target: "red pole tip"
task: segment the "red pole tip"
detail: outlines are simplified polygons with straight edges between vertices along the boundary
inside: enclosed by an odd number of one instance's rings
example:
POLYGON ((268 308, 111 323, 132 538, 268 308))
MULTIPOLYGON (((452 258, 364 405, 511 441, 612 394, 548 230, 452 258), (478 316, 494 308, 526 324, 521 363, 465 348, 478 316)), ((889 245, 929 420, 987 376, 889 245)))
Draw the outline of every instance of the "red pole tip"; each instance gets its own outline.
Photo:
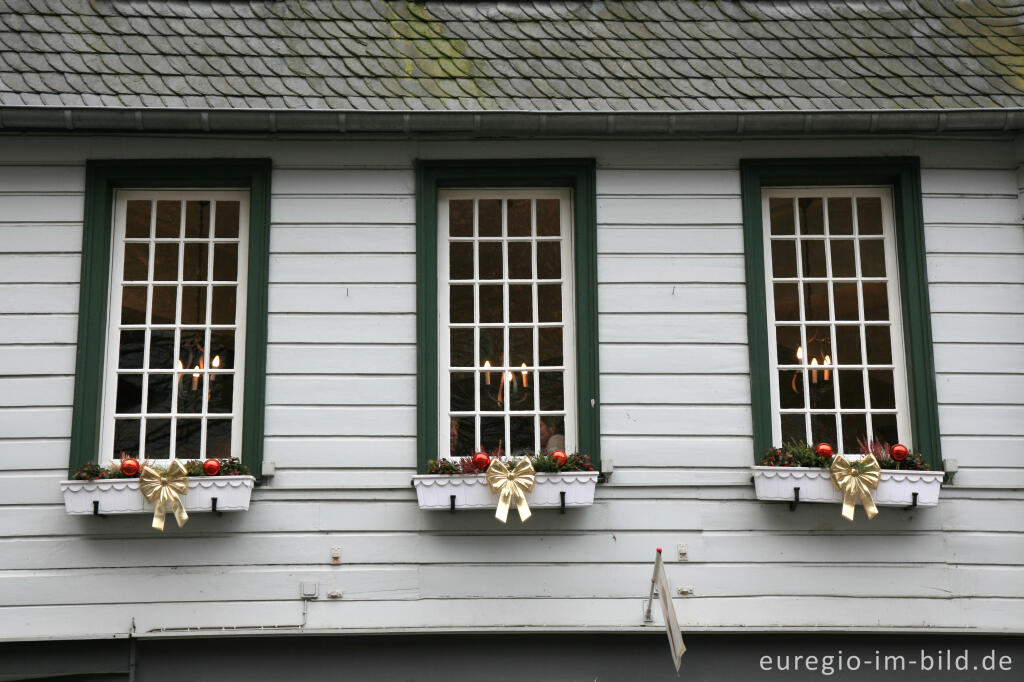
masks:
POLYGON ((663 551, 661 547, 658 547, 656 552, 660 554, 663 551))

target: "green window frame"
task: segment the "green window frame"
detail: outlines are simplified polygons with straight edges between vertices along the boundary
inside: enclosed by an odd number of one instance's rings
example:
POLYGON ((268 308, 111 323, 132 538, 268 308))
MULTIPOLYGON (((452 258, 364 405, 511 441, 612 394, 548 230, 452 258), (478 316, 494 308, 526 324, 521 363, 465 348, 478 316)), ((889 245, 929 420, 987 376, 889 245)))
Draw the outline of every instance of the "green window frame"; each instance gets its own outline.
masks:
POLYGON ((114 194, 118 189, 247 189, 250 195, 249 220, 248 291, 246 302, 246 328, 243 413, 242 461, 259 481, 262 474, 266 363, 270 212, 271 161, 267 159, 239 160, 148 160, 93 160, 86 163, 86 176, 78 334, 69 472, 86 463, 98 461, 102 417, 102 397, 108 309, 114 194))
POLYGON ((425 473, 427 460, 439 458, 438 349, 438 271, 437 234, 438 190, 448 188, 566 188, 571 189, 574 236, 576 355, 577 439, 579 452, 590 455, 594 468, 600 470, 600 445, 598 359, 596 208, 595 162, 591 159, 548 159, 544 160, 421 160, 416 162, 417 334, 417 452, 418 472, 425 473))
POLYGON ((909 405, 914 448, 923 454, 931 469, 942 469, 938 420, 933 349, 927 280, 919 160, 915 157, 877 158, 759 159, 740 160, 747 294, 748 325, 754 452, 755 461, 772 443, 769 345, 765 286, 764 231, 762 216, 762 189, 769 187, 887 186, 892 189, 909 405))

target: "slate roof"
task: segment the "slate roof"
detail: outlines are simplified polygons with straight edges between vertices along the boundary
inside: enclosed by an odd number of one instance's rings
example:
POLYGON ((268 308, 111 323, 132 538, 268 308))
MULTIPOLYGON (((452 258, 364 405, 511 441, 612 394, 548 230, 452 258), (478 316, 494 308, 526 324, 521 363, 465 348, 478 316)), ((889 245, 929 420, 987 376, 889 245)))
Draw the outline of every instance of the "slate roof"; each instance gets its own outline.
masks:
POLYGON ((10 126, 19 108, 96 108, 119 111, 200 110, 207 111, 628 113, 953 111, 960 110, 1016 111, 1024 108, 1024 4, 1018 0, 784 0, 777 2, 700 2, 692 0, 468 2, 464 1, 304 0, 265 2, 154 0, 0 0, 0 125, 10 126))

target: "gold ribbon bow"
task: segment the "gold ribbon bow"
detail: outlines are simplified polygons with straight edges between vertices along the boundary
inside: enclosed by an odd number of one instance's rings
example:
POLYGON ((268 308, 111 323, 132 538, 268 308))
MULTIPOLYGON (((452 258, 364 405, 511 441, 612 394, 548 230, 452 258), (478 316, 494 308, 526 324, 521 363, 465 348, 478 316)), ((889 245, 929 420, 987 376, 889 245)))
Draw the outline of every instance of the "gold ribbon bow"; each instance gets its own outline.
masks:
POLYGON ((532 516, 525 495, 532 490, 535 484, 535 470, 528 458, 522 457, 511 471, 497 458, 492 460, 486 472, 486 480, 491 490, 499 496, 495 517, 502 522, 506 523, 511 501, 515 502, 521 521, 524 522, 532 516))
POLYGON ((870 491, 878 488, 880 480, 880 467, 874 455, 870 454, 852 463, 839 454, 834 457, 831 466, 830 473, 832 481, 843 494, 843 508, 842 515, 850 521, 854 521, 854 511, 857 500, 859 499, 869 520, 877 516, 878 512, 870 491))
POLYGON ((164 531, 164 515, 169 511, 173 511, 179 527, 183 527, 189 518, 180 499, 180 495, 185 494, 188 488, 188 477, 186 469, 179 460, 173 460, 166 472, 161 472, 148 466, 143 467, 140 477, 140 490, 146 500, 155 504, 152 527, 159 530, 164 531))

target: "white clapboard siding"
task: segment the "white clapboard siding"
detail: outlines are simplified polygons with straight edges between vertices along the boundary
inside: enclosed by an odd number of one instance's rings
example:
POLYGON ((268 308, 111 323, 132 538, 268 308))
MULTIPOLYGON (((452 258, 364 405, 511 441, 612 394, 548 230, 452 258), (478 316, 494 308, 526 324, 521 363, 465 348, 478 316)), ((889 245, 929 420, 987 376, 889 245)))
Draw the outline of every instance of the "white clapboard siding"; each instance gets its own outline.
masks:
POLYGON ((213 138, 72 137, 5 140, 0 175, 0 605, 0 638, 104 637, 126 632, 133 616, 143 637, 170 628, 300 628, 299 584, 311 581, 342 596, 309 602, 306 628, 327 632, 536 628, 645 630, 640 609, 655 548, 663 545, 672 583, 694 587, 694 596, 676 601, 685 629, 1020 631, 1023 598, 1024 528, 1018 512, 1024 498, 1024 235, 1019 212, 1015 148, 1003 137, 884 139, 629 141, 375 141, 213 138), (265 157, 273 160, 264 458, 276 466, 245 513, 193 514, 186 527, 155 534, 148 516, 72 517, 65 514, 57 485, 67 474, 76 335, 85 159, 100 147, 112 158, 265 157), (739 159, 903 155, 920 157, 942 454, 961 468, 936 508, 910 510, 885 507, 873 521, 842 519, 839 505, 766 503, 755 501, 748 469, 753 457, 739 159), (614 470, 587 509, 537 510, 528 524, 498 524, 490 510, 450 513, 418 510, 410 480, 418 460, 414 158, 596 158, 601 449, 614 470), (127 601, 119 585, 126 581, 157 597, 145 605, 127 601))

